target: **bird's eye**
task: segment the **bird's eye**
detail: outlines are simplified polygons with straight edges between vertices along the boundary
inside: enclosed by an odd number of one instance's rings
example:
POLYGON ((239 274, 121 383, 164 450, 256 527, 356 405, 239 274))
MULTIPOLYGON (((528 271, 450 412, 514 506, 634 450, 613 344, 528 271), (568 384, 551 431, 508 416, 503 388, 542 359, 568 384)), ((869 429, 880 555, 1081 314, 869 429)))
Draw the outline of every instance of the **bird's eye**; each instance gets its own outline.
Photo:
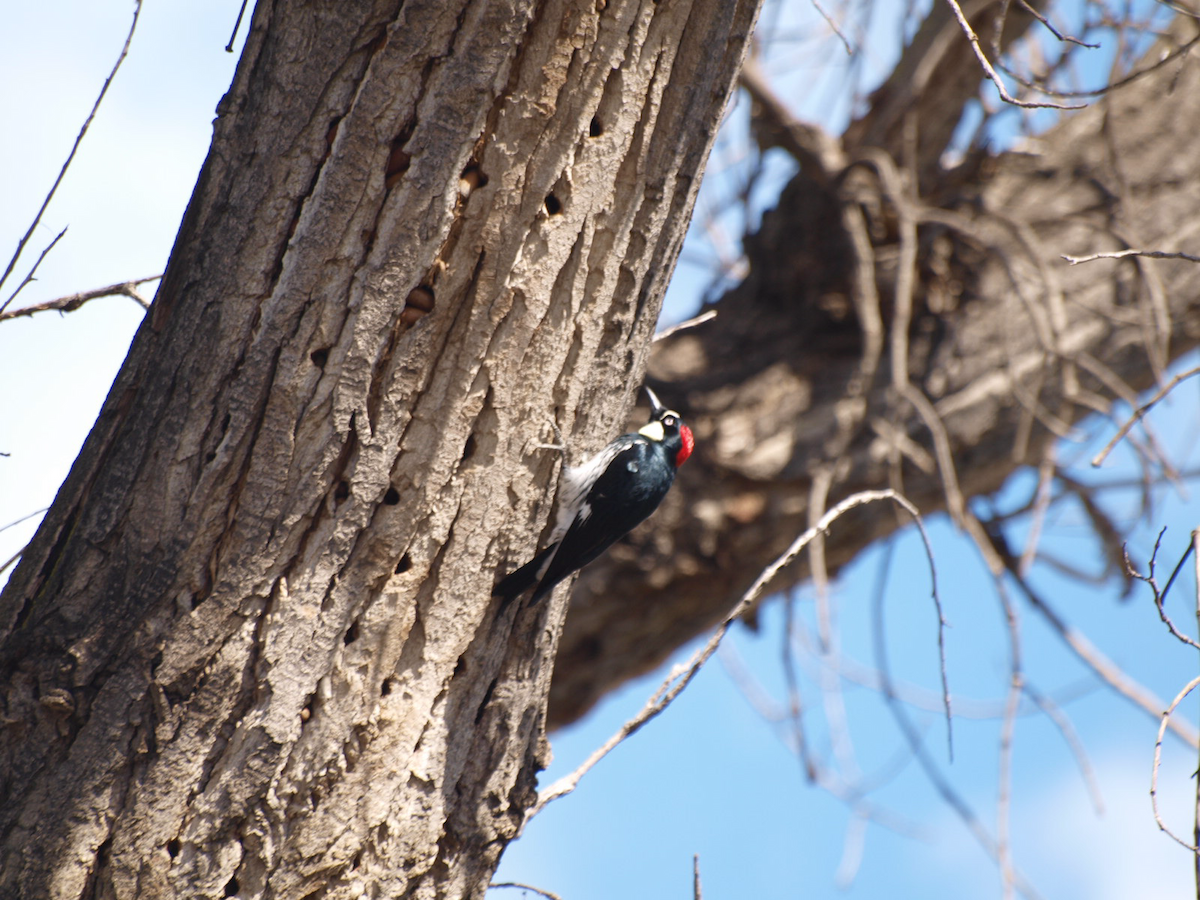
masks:
POLYGON ((677 420, 675 416, 667 416, 662 419, 664 425, 669 427, 673 427, 677 424, 677 420))

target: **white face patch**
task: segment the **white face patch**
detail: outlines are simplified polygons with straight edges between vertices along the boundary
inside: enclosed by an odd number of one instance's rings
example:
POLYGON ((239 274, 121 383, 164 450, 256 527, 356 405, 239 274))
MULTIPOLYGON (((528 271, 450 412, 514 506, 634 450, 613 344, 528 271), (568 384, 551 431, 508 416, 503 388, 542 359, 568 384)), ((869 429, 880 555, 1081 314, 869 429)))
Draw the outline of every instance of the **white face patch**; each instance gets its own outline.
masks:
POLYGON ((665 432, 663 424, 656 420, 651 422, 639 429, 638 433, 656 442, 662 442, 665 438, 665 432))

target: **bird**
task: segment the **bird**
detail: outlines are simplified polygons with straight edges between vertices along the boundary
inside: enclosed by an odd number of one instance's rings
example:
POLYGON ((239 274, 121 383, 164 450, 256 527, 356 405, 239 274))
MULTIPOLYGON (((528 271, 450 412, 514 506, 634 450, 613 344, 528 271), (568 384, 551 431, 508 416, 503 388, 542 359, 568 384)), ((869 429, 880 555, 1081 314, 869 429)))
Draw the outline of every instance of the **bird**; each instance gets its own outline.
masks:
POLYGON ((529 604, 536 604, 564 579, 592 561, 654 512, 673 484, 677 470, 692 454, 695 436, 677 411, 665 408, 650 387, 644 387, 652 406, 649 422, 639 430, 619 436, 578 467, 564 466, 559 485, 556 523, 547 545, 530 561, 502 579, 493 590, 493 596, 502 597, 504 605, 536 585, 529 604))

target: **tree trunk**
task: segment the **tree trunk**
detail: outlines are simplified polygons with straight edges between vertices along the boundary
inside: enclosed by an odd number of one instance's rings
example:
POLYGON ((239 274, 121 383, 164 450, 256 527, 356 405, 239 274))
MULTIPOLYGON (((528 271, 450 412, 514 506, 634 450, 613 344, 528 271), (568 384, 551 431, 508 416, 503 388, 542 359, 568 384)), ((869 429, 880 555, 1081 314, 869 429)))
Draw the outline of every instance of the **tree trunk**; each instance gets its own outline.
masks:
MULTIPOLYGON (((1156 383, 1168 362, 1200 344, 1200 270, 1194 262, 1127 258, 1069 266, 1061 257, 1130 248, 1197 252, 1194 237, 1200 229, 1200 164, 1193 127, 1200 118, 1200 73, 1195 22, 1180 16, 1172 36, 1151 50, 1138 67, 1151 70, 1023 146, 997 156, 977 152, 950 169, 940 159, 969 92, 959 92, 958 105, 930 103, 892 78, 872 97, 874 104, 838 141, 796 121, 771 122, 803 166, 747 245, 749 277, 717 302, 718 318, 654 346, 649 373, 694 425, 698 448, 651 527, 640 529, 580 576, 559 648, 550 705, 551 725, 573 721, 615 686, 658 665, 678 647, 719 622, 766 565, 835 501, 857 490, 897 486, 926 514, 947 509, 951 476, 962 499, 995 491, 1019 467, 1038 463, 1049 442, 1080 433, 1075 423, 1156 383), (898 123, 908 119, 912 135, 938 134, 942 142, 914 141, 914 157, 904 166, 898 123), (923 415, 900 390, 905 377, 934 414, 923 415), (931 432, 931 421, 944 428, 944 466, 931 432), (936 165, 941 174, 922 191, 923 174, 936 165), (915 276, 910 294, 902 289, 905 272, 915 276), (1168 65, 1155 64, 1182 48, 1168 65)), ((936 39, 923 27, 896 71, 926 71, 930 85, 978 84, 978 63, 940 1, 930 13, 964 48, 936 39), (911 56, 944 49, 926 65, 911 56)), ((831 572, 906 520, 865 506, 836 524, 824 543, 831 572)), ((776 578, 780 591, 809 577, 803 557, 776 578)))
POLYGON ((369 5, 263 0, 215 128, 214 140, 158 294, 84 449, 0 601, 3 730, 0 737, 0 895, 32 897, 478 897, 533 797, 536 772, 545 764, 544 707, 564 604, 501 608, 489 595, 495 579, 531 555, 552 509, 557 456, 535 449, 554 415, 576 453, 593 449, 621 429, 709 147, 757 14, 752 0, 581 3, 378 0, 369 5))

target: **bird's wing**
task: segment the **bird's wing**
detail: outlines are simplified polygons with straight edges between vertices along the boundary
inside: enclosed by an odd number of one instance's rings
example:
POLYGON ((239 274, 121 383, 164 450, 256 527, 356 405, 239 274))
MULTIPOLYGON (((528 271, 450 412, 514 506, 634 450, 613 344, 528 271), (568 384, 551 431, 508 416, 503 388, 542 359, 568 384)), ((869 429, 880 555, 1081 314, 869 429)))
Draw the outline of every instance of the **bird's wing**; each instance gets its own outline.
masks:
POLYGON ((639 494, 626 498, 627 502, 619 504, 612 502, 619 489, 629 490, 630 466, 648 465, 646 441, 640 439, 615 455, 612 462, 597 479, 589 497, 566 530, 535 594, 535 598, 543 595, 567 575, 594 560, 618 539, 651 514, 658 505, 666 491, 639 494))

